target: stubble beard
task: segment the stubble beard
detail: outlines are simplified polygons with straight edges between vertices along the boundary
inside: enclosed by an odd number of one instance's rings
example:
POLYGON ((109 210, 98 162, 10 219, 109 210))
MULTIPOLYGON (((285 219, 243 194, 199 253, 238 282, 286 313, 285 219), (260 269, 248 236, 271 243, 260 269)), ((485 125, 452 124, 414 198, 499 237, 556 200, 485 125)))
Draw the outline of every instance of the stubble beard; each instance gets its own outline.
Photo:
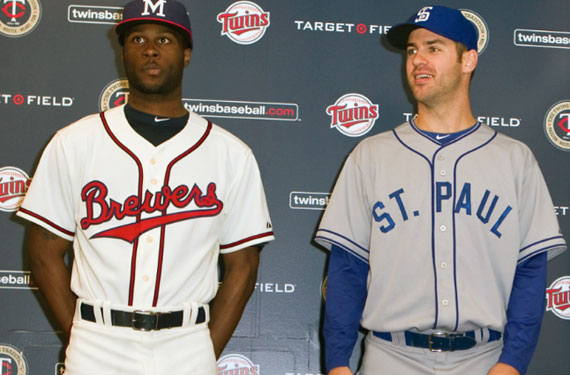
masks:
POLYGON ((126 69, 127 78, 129 82, 129 86, 134 89, 143 94, 156 95, 167 95, 179 90, 182 80, 182 69, 179 74, 170 71, 162 80, 155 82, 146 82, 136 72, 129 69, 126 69))
POLYGON ((418 103, 421 103, 428 107, 435 107, 440 103, 448 101, 458 90, 460 83, 460 77, 449 77, 441 82, 437 82, 431 87, 417 87, 409 80, 408 84, 414 97, 418 103))

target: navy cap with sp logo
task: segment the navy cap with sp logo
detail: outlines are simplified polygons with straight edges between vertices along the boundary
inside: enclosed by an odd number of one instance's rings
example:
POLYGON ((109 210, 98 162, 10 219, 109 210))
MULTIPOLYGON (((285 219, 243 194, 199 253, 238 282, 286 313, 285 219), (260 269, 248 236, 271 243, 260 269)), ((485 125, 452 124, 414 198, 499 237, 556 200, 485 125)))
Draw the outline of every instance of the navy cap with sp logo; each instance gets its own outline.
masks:
POLYGON ((192 48, 192 35, 189 17, 188 13, 184 5, 174 0, 133 0, 126 5, 123 10, 123 19, 116 25, 115 30, 119 37, 120 41, 122 45, 125 31, 132 25, 143 23, 161 23, 173 27, 178 30, 187 38, 190 48, 192 48))
POLYGON ((412 31, 418 28, 424 28, 454 41, 464 44, 468 50, 477 50, 478 34, 475 27, 459 10, 442 6, 426 6, 421 9, 404 23, 399 24, 393 27, 388 31, 387 36, 388 41, 395 47, 399 49, 406 49, 409 35, 412 31))

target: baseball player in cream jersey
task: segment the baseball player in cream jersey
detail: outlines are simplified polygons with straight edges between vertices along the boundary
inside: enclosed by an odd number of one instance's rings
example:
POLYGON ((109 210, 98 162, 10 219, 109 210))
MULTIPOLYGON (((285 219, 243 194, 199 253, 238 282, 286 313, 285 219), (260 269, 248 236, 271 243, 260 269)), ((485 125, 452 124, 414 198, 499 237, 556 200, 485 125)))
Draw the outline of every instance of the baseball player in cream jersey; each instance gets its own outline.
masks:
POLYGON ((182 71, 189 62, 192 48, 190 21, 183 5, 175 1, 134 0, 125 6, 122 21, 117 27, 130 89, 129 104, 86 117, 57 132, 44 151, 30 187, 18 215, 32 222, 28 232, 28 249, 33 275, 62 328, 70 333, 66 356, 66 374, 217 374, 216 361, 236 326, 255 285, 260 247, 274 238, 257 163, 250 149, 236 137, 194 113, 187 113, 181 102, 182 71), (73 267, 70 275, 64 262, 65 253, 72 243, 74 254, 73 267), (223 262, 222 285, 218 287, 218 255, 223 262))
POLYGON ((439 6, 429 6, 421 9, 405 23, 395 26, 388 34, 388 41, 397 48, 406 50, 406 68, 408 83, 418 103, 418 115, 390 131, 365 139, 350 154, 335 185, 332 196, 316 235, 316 240, 330 251, 324 331, 327 374, 350 374, 349 361, 356 340, 359 324, 368 330, 360 373, 368 375, 460 374, 464 375, 499 374, 517 374, 525 372, 537 342, 543 312, 547 260, 567 249, 560 231, 547 187, 535 158, 527 146, 476 121, 470 109, 468 90, 472 72, 477 64, 477 32, 458 10, 439 6))

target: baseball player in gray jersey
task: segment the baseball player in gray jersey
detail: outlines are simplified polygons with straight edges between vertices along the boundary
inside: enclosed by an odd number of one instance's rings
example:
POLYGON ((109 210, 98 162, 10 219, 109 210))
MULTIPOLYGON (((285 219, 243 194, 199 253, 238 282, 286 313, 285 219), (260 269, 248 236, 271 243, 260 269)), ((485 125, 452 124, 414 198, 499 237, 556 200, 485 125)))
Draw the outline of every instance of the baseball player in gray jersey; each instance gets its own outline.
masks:
POLYGON ((274 238, 259 171, 251 150, 233 135, 184 108, 181 95, 183 69, 189 64, 192 50, 192 36, 188 14, 184 6, 173 0, 135 0, 125 5, 122 21, 116 26, 130 89, 129 102, 125 105, 84 118, 57 132, 44 151, 30 187, 18 215, 31 222, 27 235, 27 246, 32 274, 61 327, 70 335, 65 359, 66 374, 119 374, 154 375, 158 374, 217 375, 216 361, 238 323, 244 308, 255 286, 260 247, 274 238), (71 245, 74 252, 73 270, 68 271, 63 258, 71 245), (218 287, 218 258, 223 262, 222 285, 218 287))
POLYGON ((391 28, 387 36, 392 45, 405 51, 407 81, 417 102, 417 116, 389 131, 365 139, 350 154, 337 181, 316 235, 316 241, 330 250, 324 329, 326 367, 329 375, 352 374, 349 364, 359 325, 368 330, 360 373, 366 375, 414 375, 419 374, 478 375, 521 374, 525 372, 537 342, 543 313, 547 258, 552 258, 566 249, 543 176, 532 153, 527 146, 477 122, 471 111, 469 96, 470 79, 478 61, 476 30, 460 11, 442 6, 425 6, 404 23, 391 28))

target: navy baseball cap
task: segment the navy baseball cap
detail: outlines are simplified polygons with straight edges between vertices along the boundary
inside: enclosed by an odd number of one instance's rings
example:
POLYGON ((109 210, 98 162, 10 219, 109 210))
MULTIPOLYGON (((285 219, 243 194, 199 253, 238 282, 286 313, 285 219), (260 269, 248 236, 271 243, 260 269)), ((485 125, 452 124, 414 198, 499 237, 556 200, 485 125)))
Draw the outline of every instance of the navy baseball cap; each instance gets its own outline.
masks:
POLYGON ((404 23, 399 24, 391 28, 387 33, 387 37, 390 44, 399 49, 406 49, 409 35, 412 31, 418 28, 424 28, 454 41, 464 44, 468 50, 477 50, 478 34, 475 27, 459 10, 442 6, 426 6, 421 9, 404 23))
POLYGON ((116 25, 115 30, 119 37, 121 44, 123 43, 123 37, 126 30, 133 25, 143 23, 161 23, 173 27, 181 32, 187 38, 190 48, 192 48, 192 35, 189 16, 187 11, 184 5, 174 0, 133 0, 126 5, 123 10, 123 19, 116 25))

